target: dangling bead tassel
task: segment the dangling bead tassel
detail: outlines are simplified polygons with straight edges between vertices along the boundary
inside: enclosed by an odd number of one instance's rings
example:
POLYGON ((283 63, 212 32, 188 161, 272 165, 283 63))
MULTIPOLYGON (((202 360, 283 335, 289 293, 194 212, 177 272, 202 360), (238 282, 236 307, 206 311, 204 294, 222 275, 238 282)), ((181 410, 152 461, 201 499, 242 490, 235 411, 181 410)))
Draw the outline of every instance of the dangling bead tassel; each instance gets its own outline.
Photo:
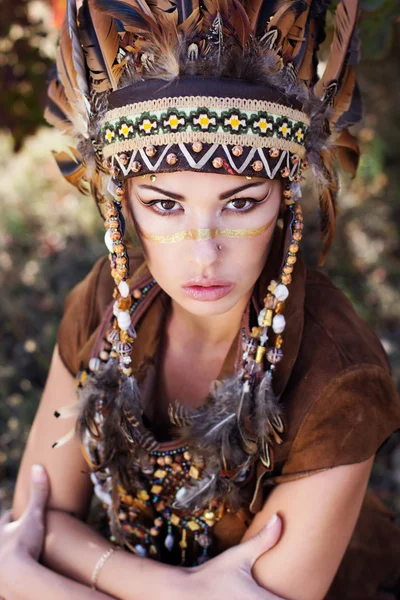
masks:
POLYGON ((268 288, 268 293, 264 300, 264 307, 260 312, 258 318, 258 327, 253 329, 253 338, 258 341, 255 359, 257 366, 256 373, 262 373, 264 360, 267 359, 269 366, 258 383, 254 398, 253 427, 257 435, 260 458, 266 468, 271 468, 271 455, 270 446, 273 440, 278 444, 282 443, 282 439, 279 434, 284 433, 284 425, 278 400, 274 394, 272 384, 273 372, 277 365, 283 358, 283 338, 282 334, 286 326, 286 322, 283 314, 284 304, 289 294, 288 286, 291 282, 294 265, 297 260, 296 256, 302 236, 303 224, 303 214, 300 204, 293 199, 293 186, 285 185, 284 192, 285 203, 291 213, 290 228, 290 241, 278 283, 273 280, 268 288), (275 336, 275 342, 266 346, 271 336, 275 336))

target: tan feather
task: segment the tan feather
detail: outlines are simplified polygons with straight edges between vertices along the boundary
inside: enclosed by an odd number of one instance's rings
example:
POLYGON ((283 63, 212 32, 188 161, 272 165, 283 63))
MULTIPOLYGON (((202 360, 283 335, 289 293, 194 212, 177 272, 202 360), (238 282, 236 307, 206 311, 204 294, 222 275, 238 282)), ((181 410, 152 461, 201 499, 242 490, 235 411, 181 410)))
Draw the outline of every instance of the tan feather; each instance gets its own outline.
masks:
POLYGON ((321 78, 314 87, 314 92, 316 96, 322 98, 328 85, 333 81, 338 81, 341 76, 346 60, 347 53, 350 41, 355 25, 358 12, 358 4, 357 0, 341 0, 336 10, 335 17, 335 29, 332 44, 331 43, 329 58, 324 72, 321 78))
POLYGON ((78 150, 70 146, 69 148, 71 155, 64 151, 58 152, 52 151, 53 155, 62 174, 66 180, 77 188, 82 193, 89 195, 90 193, 90 187, 88 182, 85 178, 86 171, 86 167, 78 150))

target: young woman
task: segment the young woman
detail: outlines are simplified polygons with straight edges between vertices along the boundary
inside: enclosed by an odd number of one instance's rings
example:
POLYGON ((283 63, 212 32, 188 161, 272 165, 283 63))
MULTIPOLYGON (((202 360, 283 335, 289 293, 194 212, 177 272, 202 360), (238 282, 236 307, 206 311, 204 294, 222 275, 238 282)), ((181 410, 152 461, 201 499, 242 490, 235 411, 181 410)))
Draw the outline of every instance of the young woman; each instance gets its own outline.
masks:
MULTIPOLYGON (((298 247, 303 233, 300 184, 309 163, 322 186, 321 205, 327 252, 334 226, 336 184, 327 144, 331 127, 336 129, 336 144, 349 145, 350 134, 343 129, 351 97, 352 68, 348 62, 357 11, 353 4, 339 4, 333 54, 321 79, 315 84, 316 52, 324 22, 317 6, 220 3, 157 5, 98 1, 83 3, 77 17, 70 2, 58 59, 58 78, 49 87, 48 121, 80 134, 80 150, 73 163, 64 152, 57 156, 62 172, 81 188, 89 183, 105 221, 108 257, 101 258, 68 297, 44 394, 26 448, 15 492, 13 519, 20 519, 28 503, 30 466, 37 462, 47 469, 50 486, 41 566, 27 559, 33 592, 44 571, 50 586, 73 586, 74 596, 177 598, 379 598, 397 583, 400 536, 392 517, 366 489, 375 453, 400 423, 400 403, 391 378, 387 357, 377 337, 356 314, 343 294, 322 273, 306 267, 298 247), (108 528, 101 537, 84 523, 93 490, 104 505, 108 528), (126 249, 124 212, 132 219, 143 250, 126 249), (277 512, 271 528, 256 536, 277 512), (72 402, 77 387, 79 404, 72 402)), ((2 524, 10 547, 19 547, 27 512, 17 524, 2 524)))

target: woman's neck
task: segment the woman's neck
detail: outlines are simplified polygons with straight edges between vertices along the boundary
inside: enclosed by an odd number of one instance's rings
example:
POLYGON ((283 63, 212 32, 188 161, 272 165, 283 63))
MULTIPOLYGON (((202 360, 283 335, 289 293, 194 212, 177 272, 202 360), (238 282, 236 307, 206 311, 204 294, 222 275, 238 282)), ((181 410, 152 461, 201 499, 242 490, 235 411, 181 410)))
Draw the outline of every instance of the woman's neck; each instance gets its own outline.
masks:
POLYGON ((220 315, 206 316, 196 315, 187 311, 180 305, 173 300, 171 302, 171 308, 168 321, 168 329, 170 334, 173 333, 182 344, 187 340, 192 340, 195 336, 197 348, 203 348, 230 345, 235 337, 241 325, 244 312, 253 290, 250 290, 247 295, 243 296, 240 301, 227 312, 220 315))

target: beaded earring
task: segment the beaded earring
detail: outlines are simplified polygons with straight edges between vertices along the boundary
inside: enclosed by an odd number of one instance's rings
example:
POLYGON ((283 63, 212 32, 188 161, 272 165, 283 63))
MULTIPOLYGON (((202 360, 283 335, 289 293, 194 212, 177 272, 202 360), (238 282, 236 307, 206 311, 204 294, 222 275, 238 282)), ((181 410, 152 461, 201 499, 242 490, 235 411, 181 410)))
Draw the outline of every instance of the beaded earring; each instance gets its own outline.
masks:
POLYGON ((111 355, 118 359, 121 372, 130 377, 133 371, 130 367, 132 343, 137 334, 131 326, 131 319, 130 310, 133 302, 129 286, 129 260, 126 246, 124 241, 125 225, 124 217, 121 209, 122 199, 125 193, 123 181, 119 181, 115 187, 113 202, 109 201, 105 203, 105 243, 109 252, 109 257, 111 268, 111 274, 114 280, 115 288, 113 293, 114 303, 113 313, 116 318, 112 329, 109 335, 109 341, 112 345, 111 355))

